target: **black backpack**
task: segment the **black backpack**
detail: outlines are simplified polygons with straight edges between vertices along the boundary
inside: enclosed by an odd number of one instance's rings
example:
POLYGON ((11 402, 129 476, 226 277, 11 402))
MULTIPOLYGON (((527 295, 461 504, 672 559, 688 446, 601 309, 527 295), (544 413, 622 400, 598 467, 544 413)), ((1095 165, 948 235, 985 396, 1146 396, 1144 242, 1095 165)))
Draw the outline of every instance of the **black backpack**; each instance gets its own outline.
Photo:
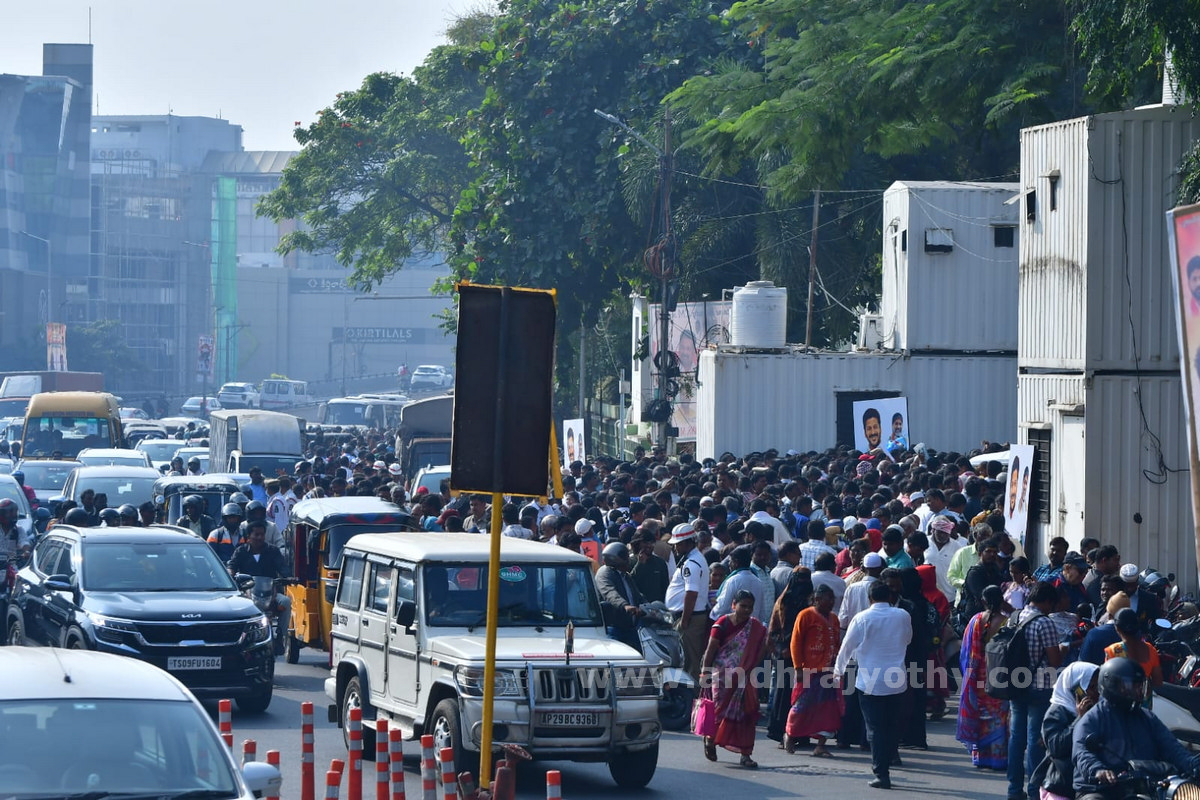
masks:
POLYGON ((1035 615, 1016 626, 1003 626, 985 646, 985 693, 994 699, 1010 700, 1022 698, 1032 685, 1033 678, 1027 638, 1025 634, 1026 626, 1040 615, 1035 615))

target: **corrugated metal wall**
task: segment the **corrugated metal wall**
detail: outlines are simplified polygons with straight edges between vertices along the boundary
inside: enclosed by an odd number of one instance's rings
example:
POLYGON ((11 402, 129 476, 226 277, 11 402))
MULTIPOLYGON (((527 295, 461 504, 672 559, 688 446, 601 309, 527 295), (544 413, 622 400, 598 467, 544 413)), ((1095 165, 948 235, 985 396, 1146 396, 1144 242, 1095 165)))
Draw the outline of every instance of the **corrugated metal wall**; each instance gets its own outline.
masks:
MULTIPOLYGON (((1050 404, 1081 404, 1085 402, 1085 389, 1082 375, 1052 374, 1021 374, 1018 380, 1018 418, 1021 423, 1035 422, 1050 423, 1054 421, 1055 412, 1049 408, 1050 404)), ((1020 441, 1024 443, 1028 442, 1027 438, 1022 434, 1020 441)))
POLYGON ((1021 191, 1025 194, 1020 202, 1019 339, 1018 357, 1021 366, 1067 369, 1082 369, 1085 336, 1084 295, 1086 289, 1087 195, 1089 187, 1087 143, 1088 117, 1024 129, 1021 134, 1021 191), (1051 210, 1050 172, 1058 171, 1056 208, 1051 210))
POLYGON ((939 450, 976 448, 982 439, 1001 441, 1016 440, 1016 360, 1011 357, 909 357, 881 354, 747 354, 705 350, 701 355, 697 418, 697 455, 712 458, 727 450, 739 454, 768 448, 808 450, 822 450, 836 443, 837 393, 855 391, 895 391, 908 398, 910 432, 913 442, 922 441, 939 450))
POLYGON ((897 342, 897 349, 973 351, 1017 350, 1018 247, 996 247, 994 225, 1017 225, 1017 208, 1003 203, 1017 193, 1018 184, 970 184, 914 183, 899 185, 908 187, 908 264, 907 297, 908 316, 905 340, 897 342), (945 229, 952 232, 953 250, 948 253, 925 252, 926 231, 930 229, 945 229), (954 309, 987 307, 986 325, 965 319, 954 309))
POLYGON ((1132 376, 1098 376, 1093 379, 1086 408, 1087 432, 1087 504, 1085 512, 1087 528, 1104 542, 1117 545, 1123 561, 1175 572, 1187 589, 1197 589, 1195 531, 1191 506, 1185 424, 1180 377, 1143 377, 1140 383, 1132 376), (1143 413, 1157 442, 1141 427, 1143 413), (1163 472, 1163 466, 1181 472, 1163 472), (1142 522, 1135 522, 1134 515, 1139 514, 1142 522))
POLYGON ((880 312, 882 319, 883 347, 887 349, 902 349, 907 338, 908 314, 908 275, 909 253, 904 249, 909 225, 909 206, 907 192, 901 183, 895 183, 884 192, 883 214, 882 282, 880 304, 880 312))
POLYGON ((1089 153, 1093 171, 1090 189, 1088 232, 1089 259, 1088 328, 1087 361, 1091 369, 1127 369, 1133 365, 1135 351, 1130 322, 1131 316, 1142 369, 1178 369, 1178 342, 1172 307, 1172 290, 1167 254, 1165 212, 1174 206, 1178 164, 1188 146, 1200 136, 1200 121, 1183 109, 1162 108, 1097 116, 1089 137, 1089 153), (1127 286, 1132 285, 1132 304, 1127 286))

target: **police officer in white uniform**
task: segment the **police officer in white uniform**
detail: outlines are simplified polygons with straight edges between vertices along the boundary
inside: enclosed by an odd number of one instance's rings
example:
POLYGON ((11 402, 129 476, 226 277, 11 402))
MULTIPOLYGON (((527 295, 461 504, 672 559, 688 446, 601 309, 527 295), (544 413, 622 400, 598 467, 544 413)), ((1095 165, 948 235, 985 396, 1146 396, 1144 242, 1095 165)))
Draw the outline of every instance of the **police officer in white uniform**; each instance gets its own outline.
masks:
POLYGON ((708 614, 709 566, 696 547, 697 532, 691 523, 682 523, 674 527, 668 543, 673 546, 677 565, 666 590, 665 603, 670 610, 679 616, 675 627, 680 631, 685 655, 684 669, 699 682, 701 661, 708 640, 711 623, 708 614))

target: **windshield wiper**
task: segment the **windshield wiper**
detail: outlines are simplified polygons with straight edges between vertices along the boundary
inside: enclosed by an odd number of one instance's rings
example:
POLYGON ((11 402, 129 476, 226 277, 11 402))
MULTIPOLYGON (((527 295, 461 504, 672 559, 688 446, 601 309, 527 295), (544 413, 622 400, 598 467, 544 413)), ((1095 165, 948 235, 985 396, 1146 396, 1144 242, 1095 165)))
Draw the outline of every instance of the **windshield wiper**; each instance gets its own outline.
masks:
MULTIPOLYGON (((498 617, 505 613, 514 611, 525 606, 525 602, 515 602, 498 608, 498 617)), ((475 628, 487 622, 487 613, 485 610, 482 615, 474 622, 467 626, 468 633, 473 633, 475 628)))

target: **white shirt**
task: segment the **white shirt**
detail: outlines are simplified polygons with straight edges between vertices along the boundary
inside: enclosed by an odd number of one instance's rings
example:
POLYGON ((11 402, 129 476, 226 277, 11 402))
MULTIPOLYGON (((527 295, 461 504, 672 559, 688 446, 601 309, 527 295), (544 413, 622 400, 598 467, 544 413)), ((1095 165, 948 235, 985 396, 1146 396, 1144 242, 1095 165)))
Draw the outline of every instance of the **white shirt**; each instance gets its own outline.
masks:
MULTIPOLYGON (((707 600, 709 587, 709 569, 707 563, 694 548, 674 571, 671 577, 665 597, 665 603, 669 610, 678 613, 683 610, 685 594, 690 591, 696 592, 697 596, 693 610, 694 613, 705 613, 708 606, 707 600)), ((757 582, 757 578, 750 575, 757 582)))
POLYGON ((951 539, 940 550, 930 536, 930 545, 925 553, 924 560, 926 564, 934 566, 937 580, 937 587, 951 604, 955 602, 956 591, 948 578, 948 571, 953 557, 966 543, 965 539, 951 539))
POLYGON ((529 540, 533 538, 533 532, 527 528, 519 524, 511 524, 504 526, 501 532, 503 536, 529 540))
POLYGON ((847 587, 845 581, 834 573, 827 571, 812 571, 811 578, 814 588, 824 585, 829 586, 834 594, 834 605, 832 611, 835 615, 839 614, 847 587))
POLYGON ((869 587, 877 578, 868 575, 863 578, 847 586, 843 598, 838 617, 844 635, 855 616, 866 609, 870 605, 869 594, 869 587))
POLYGON ((836 675, 843 675, 850 659, 856 659, 858 666, 855 682, 857 690, 869 695, 880 696, 902 694, 907 687, 907 674, 905 668, 905 654, 912 637, 911 619, 908 612, 884 602, 877 602, 855 616, 847 631, 837 657, 834 669, 836 675))
POLYGON ((743 589, 749 591, 754 595, 755 603, 755 618, 764 604, 763 587, 760 578, 748 569, 738 570, 728 576, 722 583, 715 604, 709 613, 709 617, 714 620, 725 614, 731 613, 734 596, 743 589))
POLYGON ((824 553, 828 553, 837 556, 837 550, 822 540, 810 540, 803 542, 800 546, 800 566, 808 567, 811 571, 815 569, 815 562, 818 557, 824 553))
POLYGON ((927 532, 929 522, 936 513, 928 506, 927 502, 914 512, 919 520, 918 530, 922 532, 927 532))
POLYGON ((794 539, 782 521, 765 511, 759 511, 750 516, 750 520, 760 522, 771 526, 773 530, 773 540, 776 550, 782 543, 794 539))
POLYGON ((772 569, 770 574, 776 590, 776 597, 783 594, 794 570, 793 565, 782 560, 777 566, 772 569))

